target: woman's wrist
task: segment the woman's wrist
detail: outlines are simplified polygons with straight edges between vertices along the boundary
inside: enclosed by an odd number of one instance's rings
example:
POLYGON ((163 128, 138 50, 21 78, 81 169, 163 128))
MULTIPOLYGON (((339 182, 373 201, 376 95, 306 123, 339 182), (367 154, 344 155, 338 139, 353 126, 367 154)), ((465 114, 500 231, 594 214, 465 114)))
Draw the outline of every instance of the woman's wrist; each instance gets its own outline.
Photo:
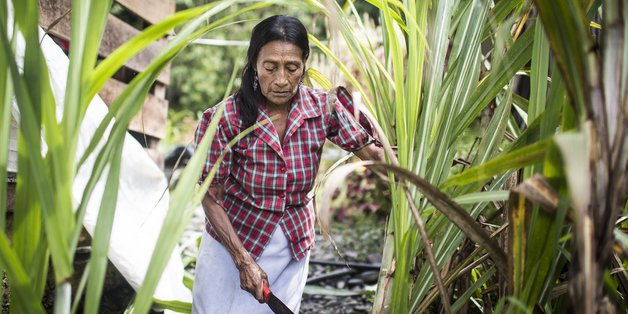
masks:
POLYGON ((250 266, 254 262, 250 255, 249 256, 248 252, 244 251, 245 252, 239 252, 233 256, 234 263, 237 269, 240 271, 250 266))

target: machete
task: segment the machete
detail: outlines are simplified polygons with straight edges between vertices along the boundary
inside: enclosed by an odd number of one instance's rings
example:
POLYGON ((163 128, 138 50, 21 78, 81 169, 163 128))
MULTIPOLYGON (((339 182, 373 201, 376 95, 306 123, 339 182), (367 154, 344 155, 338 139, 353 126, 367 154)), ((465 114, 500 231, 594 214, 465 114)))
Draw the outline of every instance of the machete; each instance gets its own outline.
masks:
POLYGON ((263 291, 264 303, 266 303, 275 314, 294 314, 282 301, 275 296, 265 283, 263 286, 263 291))

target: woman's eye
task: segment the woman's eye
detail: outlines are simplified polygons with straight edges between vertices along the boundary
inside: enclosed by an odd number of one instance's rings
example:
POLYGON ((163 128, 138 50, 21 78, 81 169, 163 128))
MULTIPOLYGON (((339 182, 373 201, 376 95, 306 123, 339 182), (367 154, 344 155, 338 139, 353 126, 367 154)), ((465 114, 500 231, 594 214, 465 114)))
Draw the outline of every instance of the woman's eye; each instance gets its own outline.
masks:
POLYGON ((275 70, 275 68, 265 68, 266 71, 271 72, 275 70))
POLYGON ((296 72, 298 69, 298 67, 290 67, 292 68, 288 68, 288 71, 292 73, 296 72))

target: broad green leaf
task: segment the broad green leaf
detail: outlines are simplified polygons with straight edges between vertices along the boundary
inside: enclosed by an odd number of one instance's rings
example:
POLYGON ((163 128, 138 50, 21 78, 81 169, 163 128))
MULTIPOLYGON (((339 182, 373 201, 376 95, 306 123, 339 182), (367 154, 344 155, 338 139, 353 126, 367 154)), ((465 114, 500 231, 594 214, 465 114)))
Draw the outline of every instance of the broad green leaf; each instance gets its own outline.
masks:
POLYGON ((318 71, 313 68, 309 68, 307 71, 307 77, 313 80, 319 84, 323 90, 331 90, 332 86, 331 82, 326 78, 318 71))
POLYGON ((500 101, 489 124, 484 133, 478 149, 478 154, 473 163, 475 165, 481 165, 494 156, 498 151, 500 145, 504 140, 504 134, 510 113, 512 94, 512 90, 509 88, 506 92, 505 98, 500 101))
POLYGON ((576 217, 579 219, 586 211, 591 199, 591 181, 589 168, 581 166, 588 164, 588 144, 587 137, 582 133, 566 133, 555 136, 554 141, 560 150, 564 163, 563 165, 573 206, 576 211, 576 217))
MULTIPOLYGON (((10 45, 5 24, 3 21, 0 25, 0 40, 3 52, 9 61, 6 71, 10 73, 16 99, 20 112, 20 131, 18 135, 18 155, 23 158, 22 167, 30 167, 37 176, 37 180, 21 181, 33 189, 40 201, 44 215, 43 221, 47 234, 53 234, 57 236, 46 238, 52 254, 52 260, 55 267, 55 280, 60 282, 69 276, 72 272, 71 258, 69 254, 66 233, 68 224, 72 225, 71 214, 71 201, 69 193, 69 183, 57 178, 52 179, 50 174, 53 170, 61 176, 68 175, 61 163, 64 155, 54 158, 46 159, 42 156, 41 137, 42 126, 40 122, 42 118, 42 108, 46 105, 48 110, 44 116, 50 117, 50 106, 54 106, 51 95, 45 63, 39 47, 37 31, 32 32, 22 29, 25 34, 26 49, 24 59, 25 66, 22 73, 18 70, 15 56, 10 45), (56 194, 53 189, 59 189, 56 194)), ((22 22, 26 28, 31 27, 37 29, 36 20, 28 23, 22 22)), ((56 125, 50 125, 50 134, 55 132, 56 125)), ((49 147, 50 150, 62 150, 57 147, 49 147)), ((16 16, 20 15, 16 7, 16 16)), ((49 119, 44 119, 50 123, 49 119)))
POLYGON ((542 161, 544 157, 546 147, 548 144, 547 140, 544 140, 510 152, 506 154, 502 154, 491 160, 478 166, 469 169, 457 175, 450 177, 447 181, 443 183, 443 187, 450 187, 459 185, 463 185, 479 181, 491 179, 493 176, 508 170, 520 168, 532 164, 537 163, 542 161))
POLYGON ((533 49, 531 61, 530 80, 531 84, 528 114, 528 120, 532 121, 537 118, 539 114, 545 110, 547 90, 547 81, 549 65, 549 44, 545 36, 541 20, 535 23, 533 49))
POLYGON ((105 27, 112 0, 105 0, 101 1, 72 1, 70 48, 72 52, 69 57, 70 61, 64 99, 63 121, 65 122, 62 126, 64 130, 63 137, 68 141, 66 148, 70 157, 74 158, 80 123, 92 97, 88 97, 90 74, 95 65, 101 40, 105 27))
POLYGON ((179 313, 192 313, 192 304, 187 302, 177 301, 167 301, 165 300, 153 299, 153 310, 167 310, 179 313))
POLYGON ((488 103, 488 102, 494 98, 503 87, 531 58, 534 31, 527 30, 516 40, 504 56, 502 63, 495 67, 497 71, 493 71, 483 79, 474 91, 469 100, 469 104, 465 110, 456 121, 456 128, 453 133, 452 142, 468 126, 488 103))
POLYGON ((134 309, 140 313, 145 313, 149 310, 152 300, 152 294, 175 246, 187 222, 192 216, 194 210, 200 201, 199 196, 203 196, 212 179, 210 176, 199 190, 195 187, 197 180, 201 173, 205 160, 213 139, 217 125, 224 110, 224 105, 217 110, 215 117, 211 122, 204 136, 192 157, 183 171, 177 185, 171 194, 169 206, 160 234, 157 241, 160 244, 155 248, 142 285, 139 289, 134 304, 134 309))
POLYGON ((589 68, 587 54, 594 49, 594 43, 588 30, 588 23, 583 9, 577 1, 548 1, 536 0, 535 3, 544 27, 550 46, 565 80, 567 89, 576 107, 576 115, 581 116, 584 112, 589 100, 588 76, 587 72, 589 68))
POLYGON ((508 199, 509 195, 509 191, 490 191, 486 192, 479 192, 467 194, 455 197, 454 201, 460 205, 473 204, 481 202, 504 201, 508 199))
MULTIPOLYGON (((87 285, 87 291, 84 311, 87 313, 98 313, 101 295, 102 294, 108 260, 107 256, 109 249, 110 237, 117 205, 121 159, 123 145, 118 145, 112 152, 112 156, 108 156, 107 159, 112 161, 109 165, 108 175, 98 214, 98 216, 91 244, 92 249, 89 261, 89 281, 87 285)), ((123 142, 124 135, 116 139, 118 143, 123 142)))
POLYGON ((19 302, 15 302, 16 312, 29 313, 44 313, 44 311, 39 298, 35 292, 28 275, 20 263, 18 258, 13 250, 11 250, 9 240, 4 233, 0 233, 0 267, 6 270, 6 274, 11 283, 12 299, 19 302))

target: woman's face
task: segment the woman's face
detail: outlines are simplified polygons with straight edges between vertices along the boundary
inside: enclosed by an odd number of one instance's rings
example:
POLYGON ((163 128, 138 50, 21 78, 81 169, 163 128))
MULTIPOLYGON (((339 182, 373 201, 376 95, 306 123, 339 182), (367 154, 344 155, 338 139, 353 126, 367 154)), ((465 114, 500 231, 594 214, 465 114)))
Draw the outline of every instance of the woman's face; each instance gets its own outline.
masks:
POLYGON ((265 44, 260 50, 255 67, 258 76, 260 89, 262 94, 266 99, 268 105, 281 106, 288 105, 298 89, 298 87, 303 75, 305 62, 302 58, 302 50, 294 44, 283 41, 276 40, 265 44))

